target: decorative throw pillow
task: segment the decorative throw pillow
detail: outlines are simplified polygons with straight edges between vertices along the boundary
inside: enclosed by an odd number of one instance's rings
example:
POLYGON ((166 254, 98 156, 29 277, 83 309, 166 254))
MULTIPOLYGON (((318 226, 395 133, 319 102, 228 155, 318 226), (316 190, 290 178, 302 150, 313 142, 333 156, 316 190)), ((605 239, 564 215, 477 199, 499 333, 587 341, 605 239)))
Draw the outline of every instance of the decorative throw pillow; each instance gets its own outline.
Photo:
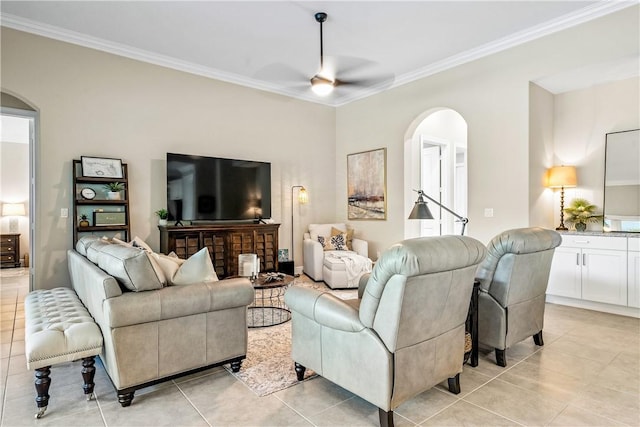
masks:
POLYGON ((100 245, 101 242, 97 242, 89 247, 88 254, 89 256, 94 250, 99 248, 98 262, 98 266, 107 273, 114 277, 128 289, 136 292, 150 290, 159 289, 163 286, 154 269, 147 254, 144 250, 123 245, 105 243, 100 245))
POLYGON ((203 248, 188 259, 184 260, 165 255, 157 254, 153 254, 164 274, 169 285, 187 285, 197 283, 218 281, 209 253, 207 248, 203 248))
POLYGON ((143 240, 136 235, 133 240, 129 242, 126 242, 115 237, 110 240, 113 242, 128 247, 139 248, 145 251, 154 270, 158 279, 163 285, 167 285, 167 279, 162 269, 158 263, 157 259, 152 255, 154 254, 150 246, 143 240))
POLYGON ((339 250, 348 250, 346 243, 347 235, 345 232, 340 234, 331 236, 329 239, 323 236, 318 236, 318 241, 322 244, 324 251, 339 250))
MULTIPOLYGON (((345 250, 352 250, 352 244, 353 236, 354 232, 353 229, 347 229, 346 234, 346 245, 347 249, 345 250)), ((331 234, 332 236, 339 235, 345 233, 345 232, 336 228, 332 227, 331 234)))

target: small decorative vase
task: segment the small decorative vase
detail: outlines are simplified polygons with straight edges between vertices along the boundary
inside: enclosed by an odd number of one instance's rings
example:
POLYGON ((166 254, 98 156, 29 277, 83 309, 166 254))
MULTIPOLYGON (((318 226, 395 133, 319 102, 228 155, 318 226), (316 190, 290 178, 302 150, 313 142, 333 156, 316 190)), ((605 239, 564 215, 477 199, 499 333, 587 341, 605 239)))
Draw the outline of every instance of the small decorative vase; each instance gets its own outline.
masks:
POLYGON ((587 226, 586 225, 586 224, 582 222, 579 222, 575 224, 576 231, 585 231, 587 226))
POLYGON ((167 224, 167 219, 159 219, 158 221, 158 225, 161 226, 166 226, 167 224))
POLYGON ((108 193, 107 191, 107 199, 110 200, 120 200, 121 198, 120 192, 113 192, 109 191, 108 193))

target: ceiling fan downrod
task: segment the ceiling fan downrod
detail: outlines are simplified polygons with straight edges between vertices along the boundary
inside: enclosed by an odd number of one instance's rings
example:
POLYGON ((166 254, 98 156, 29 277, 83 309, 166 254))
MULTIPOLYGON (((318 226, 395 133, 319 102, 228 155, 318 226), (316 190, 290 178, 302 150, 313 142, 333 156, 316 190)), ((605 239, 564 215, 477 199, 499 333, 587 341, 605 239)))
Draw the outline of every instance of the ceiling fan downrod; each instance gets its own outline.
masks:
POLYGON ((316 21, 320 24, 320 69, 322 72, 323 68, 323 24, 326 20, 327 18, 327 14, 323 12, 319 12, 315 14, 315 16, 316 21))

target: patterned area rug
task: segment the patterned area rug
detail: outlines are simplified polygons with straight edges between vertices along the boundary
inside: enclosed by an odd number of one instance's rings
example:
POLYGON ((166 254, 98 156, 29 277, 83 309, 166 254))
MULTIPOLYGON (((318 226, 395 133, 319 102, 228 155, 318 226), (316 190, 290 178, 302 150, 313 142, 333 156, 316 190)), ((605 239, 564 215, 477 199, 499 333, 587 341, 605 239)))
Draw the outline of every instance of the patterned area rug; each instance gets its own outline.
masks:
MULTIPOLYGON (((237 378, 244 383, 255 393, 259 396, 265 396, 297 384, 298 382, 294 368, 294 362, 291 358, 291 322, 275 326, 248 330, 248 345, 247 358, 243 361, 241 369, 238 373, 232 373, 229 364, 224 367, 237 378)), ((333 291, 322 282, 317 283, 312 281, 307 276, 302 276, 296 279, 294 286, 303 286, 330 292, 343 299, 357 298, 357 290, 341 290, 333 291)), ((311 369, 306 369, 304 382, 317 376, 311 369)))

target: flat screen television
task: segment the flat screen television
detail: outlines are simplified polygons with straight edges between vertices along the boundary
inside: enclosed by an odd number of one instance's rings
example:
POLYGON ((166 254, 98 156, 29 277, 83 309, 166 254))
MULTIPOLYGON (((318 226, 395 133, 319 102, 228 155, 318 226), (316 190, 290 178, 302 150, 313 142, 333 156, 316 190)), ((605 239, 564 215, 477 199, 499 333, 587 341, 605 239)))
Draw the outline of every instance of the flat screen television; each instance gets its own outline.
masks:
POLYGON ((169 213, 169 220, 177 222, 183 220, 195 222, 257 220, 271 217, 271 164, 267 162, 167 153, 166 161, 167 169, 167 209, 169 213))

